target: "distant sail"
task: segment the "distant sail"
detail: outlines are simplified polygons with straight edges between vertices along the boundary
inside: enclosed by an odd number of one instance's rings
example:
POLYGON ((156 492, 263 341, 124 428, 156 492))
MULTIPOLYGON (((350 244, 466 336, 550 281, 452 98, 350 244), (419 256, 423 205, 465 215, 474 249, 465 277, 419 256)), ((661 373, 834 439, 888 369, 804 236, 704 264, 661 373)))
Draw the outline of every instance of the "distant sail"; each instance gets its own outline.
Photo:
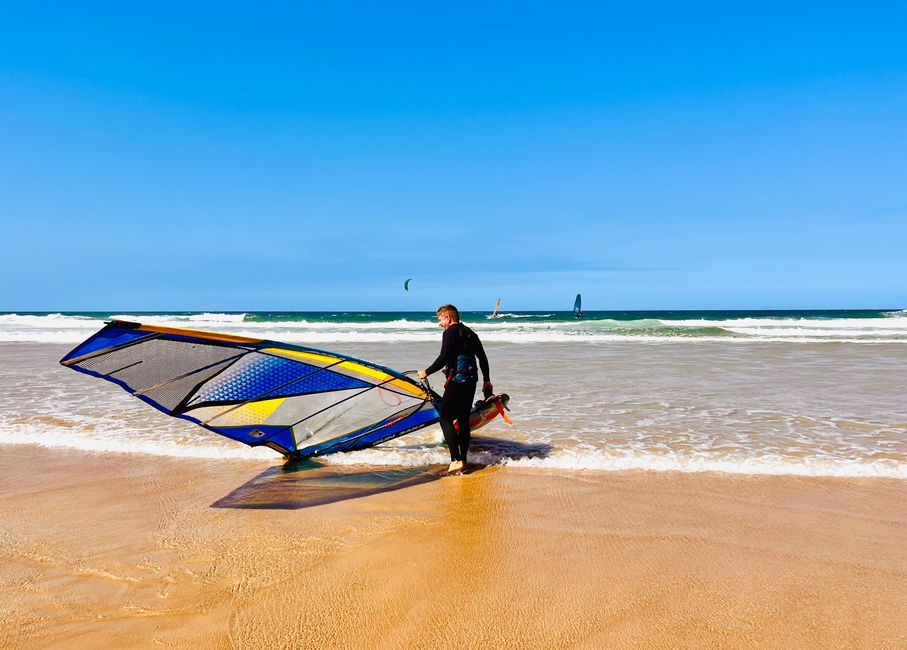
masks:
POLYGON ((582 309, 582 305, 581 294, 577 294, 576 297, 573 311, 576 318, 581 318, 583 314, 582 309))
POLYGON ((500 307, 501 300, 502 299, 498 298, 495 305, 491 318, 496 318, 497 316, 498 311, 500 307))
POLYGON ((411 282, 412 278, 408 278, 404 283, 404 289, 407 291, 409 291, 409 283, 411 282))
POLYGON ((78 371, 113 382, 162 412, 189 421, 218 434, 252 446, 267 446, 290 457, 304 457, 365 448, 440 421, 431 396, 421 385, 395 370, 337 353, 300 346, 252 338, 194 330, 169 328, 114 320, 67 354, 59 363, 78 371))

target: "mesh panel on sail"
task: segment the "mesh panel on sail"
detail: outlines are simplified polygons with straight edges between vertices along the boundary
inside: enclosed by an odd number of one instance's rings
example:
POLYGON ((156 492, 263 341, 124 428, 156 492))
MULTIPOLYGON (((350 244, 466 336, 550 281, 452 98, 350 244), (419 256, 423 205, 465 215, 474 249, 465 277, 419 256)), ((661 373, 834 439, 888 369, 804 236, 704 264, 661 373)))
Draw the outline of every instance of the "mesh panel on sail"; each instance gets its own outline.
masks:
POLYGON ((221 372, 236 361, 233 359, 227 359, 210 368, 192 373, 186 377, 175 381, 169 381, 144 393, 144 395, 154 400, 166 408, 172 411, 200 384, 221 372))
POLYGON ((92 358, 79 363, 79 367, 122 381, 134 391, 141 391, 166 381, 172 380, 196 369, 241 355, 243 352, 235 347, 230 347, 161 339, 153 339, 144 342, 92 358))

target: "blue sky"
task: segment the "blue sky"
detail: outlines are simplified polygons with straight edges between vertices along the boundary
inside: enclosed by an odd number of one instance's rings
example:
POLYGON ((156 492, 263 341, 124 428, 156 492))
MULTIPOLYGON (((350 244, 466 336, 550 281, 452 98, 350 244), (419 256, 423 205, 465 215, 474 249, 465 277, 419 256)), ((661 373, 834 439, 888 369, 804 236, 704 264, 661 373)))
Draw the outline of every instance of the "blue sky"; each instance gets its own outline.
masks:
POLYGON ((508 309, 569 309, 580 291, 587 309, 906 307, 907 299, 907 6, 902 3, 646 2, 608 3, 264 3, 1 3, 0 8, 0 211, 4 232, 0 264, 0 310, 208 310, 429 309, 448 301, 467 309, 489 309, 499 295, 508 309))

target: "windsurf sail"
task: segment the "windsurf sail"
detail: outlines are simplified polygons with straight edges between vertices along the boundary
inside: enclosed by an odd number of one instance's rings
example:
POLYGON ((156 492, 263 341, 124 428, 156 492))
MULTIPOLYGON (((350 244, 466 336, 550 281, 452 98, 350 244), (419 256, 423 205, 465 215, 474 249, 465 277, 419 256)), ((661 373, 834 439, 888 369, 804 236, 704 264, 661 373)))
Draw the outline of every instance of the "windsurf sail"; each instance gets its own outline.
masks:
POLYGON ((165 414, 184 419, 219 434, 251 446, 266 446, 292 457, 304 457, 365 448, 439 422, 439 416, 431 401, 433 397, 423 386, 397 371, 356 358, 323 350, 259 339, 195 330, 171 328, 114 320, 67 354, 59 363, 78 371, 113 382, 165 414))
POLYGON ((499 297, 496 301, 496 303, 492 315, 491 313, 491 318, 496 318, 497 316, 498 311, 500 307, 501 300, 499 297))
POLYGON ((582 303, 581 294, 577 294, 576 297, 573 310, 576 318, 581 318, 583 314, 582 309, 582 303))

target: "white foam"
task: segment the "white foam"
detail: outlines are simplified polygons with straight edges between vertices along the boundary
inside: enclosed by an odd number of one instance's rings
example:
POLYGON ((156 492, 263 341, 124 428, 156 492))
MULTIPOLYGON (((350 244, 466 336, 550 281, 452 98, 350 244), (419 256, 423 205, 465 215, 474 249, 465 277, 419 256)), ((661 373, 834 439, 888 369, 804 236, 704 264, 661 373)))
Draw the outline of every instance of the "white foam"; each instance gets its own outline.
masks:
MULTIPOLYGON (((862 319, 842 319, 744 318, 719 321, 698 320, 640 320, 634 321, 594 320, 570 322, 532 322, 496 319, 471 324, 485 341, 518 343, 601 342, 645 343, 710 342, 729 343, 768 342, 824 343, 829 342, 868 343, 886 342, 907 343, 907 317, 883 317, 862 319), (728 335, 702 335, 697 332, 704 329, 719 329, 727 331, 728 335), (659 332, 660 328, 671 328, 671 331, 659 332)), ((245 314, 202 313, 182 315, 114 315, 115 319, 138 321, 163 326, 205 329, 254 338, 277 340, 303 344, 344 343, 437 342, 439 331, 433 321, 401 319, 385 322, 268 321, 245 321, 245 314)), ((37 315, 0 314, 0 342, 79 343, 103 325, 103 319, 59 314, 37 315)))
POLYGON ((805 458, 792 459, 775 456, 748 458, 723 458, 675 453, 649 454, 606 452, 595 450, 578 451, 562 449, 548 457, 502 458, 499 464, 517 467, 548 469, 608 471, 642 470, 649 471, 672 471, 693 473, 708 472, 754 475, 788 475, 826 477, 877 477, 907 479, 907 464, 887 461, 860 461, 805 458))
POLYGON ((251 448, 238 444, 220 444, 216 438, 211 438, 211 443, 181 444, 171 440, 154 440, 138 436, 120 435, 107 435, 101 436, 81 435, 69 428, 37 427, 19 427, 4 425, 0 430, 0 444, 27 444, 50 448, 65 448, 78 450, 109 453, 142 454, 157 456, 218 459, 234 459, 257 460, 279 458, 280 454, 268 448, 251 448))
POLYGON ((746 318, 723 320, 661 320, 662 325, 681 328, 720 328, 740 333, 758 335, 784 335, 788 336, 809 335, 866 335, 907 334, 907 319, 883 317, 879 318, 822 319, 792 318, 746 318))
POLYGON ((885 338, 902 337, 907 336, 907 328, 865 328, 840 330, 817 327, 804 327, 727 327, 727 331, 750 336, 789 340, 806 337, 811 338, 821 338, 829 340, 837 340, 844 338, 864 337, 885 338))
POLYGON ((552 313, 542 314, 519 314, 507 312, 500 313, 493 317, 490 315, 486 316, 486 319, 517 319, 540 318, 549 318, 556 315, 552 313))
MULTIPOLYGON (((615 449, 603 450, 584 445, 572 448, 553 446, 546 451, 521 452, 517 443, 484 438, 470 453, 470 462, 518 468, 569 471, 642 471, 713 472, 753 475, 791 475, 825 477, 876 477, 907 479, 907 464, 894 461, 807 457, 787 457, 769 454, 749 456, 742 455, 720 456, 701 451, 683 452, 662 451, 657 453, 615 449)), ((88 431, 79 426, 13 425, 7 423, 0 426, 0 444, 29 444, 52 448, 67 448, 94 452, 140 454, 156 456, 215 459, 274 460, 281 458, 278 453, 266 448, 250 448, 239 443, 204 434, 195 437, 164 435, 154 439, 124 429, 96 430, 88 431)), ((333 454, 320 458, 325 462, 338 465, 412 466, 430 464, 444 464, 450 459, 437 428, 430 428, 415 436, 405 436, 376 447, 354 452, 333 454)))
POLYGON ((70 328, 89 329, 103 324, 100 320, 86 316, 65 315, 58 313, 43 315, 0 314, 0 327, 19 328, 23 329, 52 327, 57 328, 70 328))
MULTIPOLYGON (((734 338, 718 336, 676 336, 638 335, 573 332, 553 329, 549 331, 491 331, 482 333, 482 341, 523 344, 544 343, 571 343, 674 344, 707 343, 741 344, 778 343, 808 344, 815 343, 849 343, 862 344, 895 343, 902 344, 907 343, 907 333, 897 337, 888 336, 872 338, 857 337, 852 335, 820 336, 785 336, 780 334, 734 338)), ((260 330, 219 327, 217 331, 242 336, 316 346, 326 343, 384 343, 407 342, 438 343, 439 337, 436 331, 417 332, 397 331, 381 332, 350 329, 346 331, 310 331, 295 329, 268 329, 260 330)), ((85 329, 36 330, 24 331, 0 331, 0 342, 78 344, 102 326, 100 322, 85 329)))
MULTIPOLYGON (((527 469, 574 471, 643 471, 695 473, 712 472, 749 475, 786 475, 828 477, 867 477, 907 479, 907 464, 882 461, 861 462, 857 461, 802 459, 793 460, 779 457, 745 458, 727 459, 702 455, 605 452, 599 450, 553 449, 549 455, 521 456, 492 450, 470 451, 469 462, 527 469)), ((450 459, 445 448, 401 449, 378 447, 360 451, 324 456, 325 462, 341 465, 367 465, 408 466, 445 463, 450 459)))
POLYGON ((121 314, 110 315, 110 320, 118 320, 166 326, 185 327, 189 323, 196 327, 201 325, 216 326, 235 325, 244 321, 246 314, 242 313, 236 314, 203 312, 195 314, 175 315, 121 314))

